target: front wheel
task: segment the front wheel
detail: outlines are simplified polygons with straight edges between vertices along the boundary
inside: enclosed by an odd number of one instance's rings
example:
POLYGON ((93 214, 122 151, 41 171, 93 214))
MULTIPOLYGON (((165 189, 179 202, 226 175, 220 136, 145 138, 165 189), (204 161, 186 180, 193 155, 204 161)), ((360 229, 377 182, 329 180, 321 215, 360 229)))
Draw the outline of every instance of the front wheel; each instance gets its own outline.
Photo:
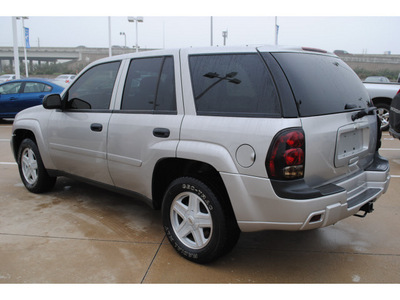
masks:
POLYGON ((164 197, 162 209, 164 229, 170 242, 177 252, 188 260, 200 263, 207 263, 219 257, 232 249, 238 239, 240 232, 237 226, 236 221, 217 192, 215 192, 203 182, 191 177, 183 177, 177 179, 171 183, 164 197))
POLYGON ((30 139, 24 139, 21 144, 19 149, 18 156, 18 166, 21 179, 28 190, 34 193, 40 193, 45 192, 51 189, 54 185, 56 181, 56 177, 50 177, 47 172, 43 164, 37 145, 30 139))

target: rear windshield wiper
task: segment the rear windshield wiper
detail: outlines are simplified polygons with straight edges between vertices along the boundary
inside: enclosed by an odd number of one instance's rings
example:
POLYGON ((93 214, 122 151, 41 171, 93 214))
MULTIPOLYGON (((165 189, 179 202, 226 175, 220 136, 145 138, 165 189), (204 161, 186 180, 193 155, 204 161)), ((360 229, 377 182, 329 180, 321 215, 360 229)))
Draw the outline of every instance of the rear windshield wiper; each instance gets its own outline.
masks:
POLYGON ((364 109, 352 115, 351 119, 354 121, 363 117, 367 115, 373 115, 375 111, 378 108, 374 107, 370 107, 365 109, 364 109))

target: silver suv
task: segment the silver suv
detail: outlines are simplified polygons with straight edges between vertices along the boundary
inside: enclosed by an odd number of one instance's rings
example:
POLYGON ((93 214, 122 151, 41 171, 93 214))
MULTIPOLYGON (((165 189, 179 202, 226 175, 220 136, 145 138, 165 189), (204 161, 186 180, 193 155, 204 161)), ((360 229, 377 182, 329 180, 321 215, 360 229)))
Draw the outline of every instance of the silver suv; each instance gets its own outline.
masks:
POLYGON ((241 231, 278 230, 306 230, 328 226, 354 214, 365 214, 373 210, 372 203, 387 190, 390 178, 388 161, 378 155, 380 135, 376 112, 362 83, 352 70, 336 56, 314 49, 285 49, 262 47, 215 48, 166 50, 111 57, 97 61, 84 69, 69 88, 60 95, 48 95, 41 106, 28 109, 18 114, 13 125, 12 146, 22 180, 28 190, 35 193, 49 191, 54 185, 57 176, 68 176, 123 192, 127 192, 161 210, 165 232, 174 248, 188 260, 206 264, 233 249, 241 231))

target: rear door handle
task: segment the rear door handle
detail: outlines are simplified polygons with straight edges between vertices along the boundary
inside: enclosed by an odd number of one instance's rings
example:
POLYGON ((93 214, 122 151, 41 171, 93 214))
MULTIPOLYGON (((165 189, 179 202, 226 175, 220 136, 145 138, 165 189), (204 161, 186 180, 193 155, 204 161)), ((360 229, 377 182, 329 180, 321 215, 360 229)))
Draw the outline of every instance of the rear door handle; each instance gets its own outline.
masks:
POLYGON ((92 123, 90 127, 92 131, 99 132, 101 132, 103 127, 102 124, 98 123, 92 123))
POLYGON ((170 130, 166 128, 156 128, 153 130, 153 134, 155 137, 164 138, 168 138, 170 135, 170 130))

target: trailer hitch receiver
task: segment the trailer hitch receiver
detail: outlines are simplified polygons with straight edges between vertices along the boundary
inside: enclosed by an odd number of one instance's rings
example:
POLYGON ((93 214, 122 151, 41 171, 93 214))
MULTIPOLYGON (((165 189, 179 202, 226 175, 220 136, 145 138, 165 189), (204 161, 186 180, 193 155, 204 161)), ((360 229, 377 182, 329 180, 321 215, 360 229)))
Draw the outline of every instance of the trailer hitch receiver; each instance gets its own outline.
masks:
POLYGON ((371 202, 373 201, 369 202, 363 205, 360 209, 360 211, 362 211, 365 213, 361 215, 362 214, 355 214, 353 215, 357 217, 364 218, 368 213, 372 213, 374 210, 373 206, 373 202, 371 202))

